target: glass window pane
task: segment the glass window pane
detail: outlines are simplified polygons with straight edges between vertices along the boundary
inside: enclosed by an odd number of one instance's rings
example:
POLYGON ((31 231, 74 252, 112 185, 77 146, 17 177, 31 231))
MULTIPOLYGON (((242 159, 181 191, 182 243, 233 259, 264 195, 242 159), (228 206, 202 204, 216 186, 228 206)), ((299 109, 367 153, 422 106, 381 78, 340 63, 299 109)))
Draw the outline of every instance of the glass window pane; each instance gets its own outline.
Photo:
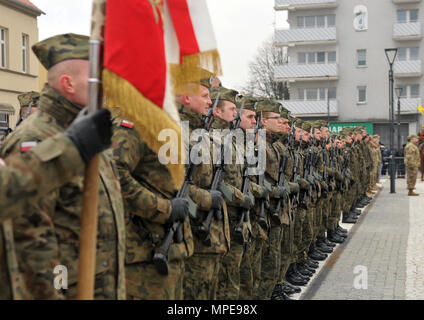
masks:
POLYGON ((327 27, 330 27, 335 26, 335 15, 328 15, 327 18, 327 27))
POLYGON ((315 16, 306 16, 305 19, 305 27, 307 28, 311 28, 315 27, 315 16))
POLYGON ((306 89, 307 95, 307 100, 317 100, 317 89, 306 89))
POLYGON ((324 88, 320 88, 319 91, 319 99, 322 100, 326 100, 326 89, 324 88))
POLYGON ((419 56, 418 58, 419 52, 419 48, 417 47, 413 47, 415 48, 410 48, 410 54, 409 59, 412 60, 419 60, 419 56))
POLYGON ((308 59, 308 64, 314 64, 315 62, 315 53, 307 53, 308 59))
POLYGON ((334 51, 330 51, 332 52, 328 52, 328 63, 336 63, 336 52, 334 51))
POLYGON ((358 102, 366 102, 366 88, 362 87, 358 88, 358 102))
POLYGON ((298 99, 300 100, 304 100, 305 96, 304 93, 304 89, 298 89, 298 99))
POLYGON ((407 48, 398 48, 397 55, 397 60, 401 61, 405 61, 407 56, 407 48))
POLYGON ((298 62, 299 64, 303 64, 306 63, 306 53, 298 53, 298 62))
POLYGON ((366 64, 366 50, 357 50, 357 65, 360 66, 365 66, 366 64))
POLYGON ((304 27, 304 16, 298 16, 297 19, 297 27, 302 28, 304 27))
POLYGON ((336 99, 336 88, 329 88, 328 95, 330 100, 332 100, 336 99))
POLYGON ((317 63, 325 63, 325 52, 318 52, 317 55, 317 63))
MULTIPOLYGON (((405 85, 399 85, 395 87, 398 88, 402 88, 402 91, 400 95, 400 98, 406 98, 407 96, 407 86, 405 85)), ((397 98, 397 92, 395 89, 395 94, 397 98)))
POLYGON ((418 21, 418 9, 411 9, 413 10, 409 10, 409 22, 414 22, 418 21))
POLYGON ((325 26, 325 16, 317 16, 317 27, 322 28, 326 27, 325 26))
POLYGON ((397 19, 398 23, 406 23, 407 19, 407 11, 405 10, 398 10, 397 13, 397 19))
POLYGON ((410 96, 411 98, 415 98, 419 97, 419 85, 417 84, 415 85, 411 85, 410 88, 410 96))

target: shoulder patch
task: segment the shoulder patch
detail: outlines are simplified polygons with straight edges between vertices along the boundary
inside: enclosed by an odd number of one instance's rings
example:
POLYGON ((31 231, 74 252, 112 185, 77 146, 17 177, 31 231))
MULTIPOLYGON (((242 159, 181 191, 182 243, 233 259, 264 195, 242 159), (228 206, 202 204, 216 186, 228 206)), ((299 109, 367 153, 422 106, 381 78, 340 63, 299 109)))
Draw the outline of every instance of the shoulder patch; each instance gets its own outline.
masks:
POLYGON ((35 141, 25 141, 27 142, 23 142, 21 143, 21 147, 20 151, 22 152, 25 152, 29 150, 37 145, 37 142, 35 141))
POLYGON ((121 126, 123 127, 132 128, 134 127, 134 123, 126 120, 122 120, 121 122, 121 126))

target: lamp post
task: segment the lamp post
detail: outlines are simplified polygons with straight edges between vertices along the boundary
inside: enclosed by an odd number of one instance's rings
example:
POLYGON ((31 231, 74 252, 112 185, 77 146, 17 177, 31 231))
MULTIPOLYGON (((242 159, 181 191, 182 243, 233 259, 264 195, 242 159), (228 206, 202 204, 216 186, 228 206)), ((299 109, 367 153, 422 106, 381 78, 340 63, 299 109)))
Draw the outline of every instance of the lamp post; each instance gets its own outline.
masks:
MULTIPOLYGON (((397 135, 398 144, 397 147, 397 154, 400 158, 401 154, 401 145, 400 122, 400 109, 401 105, 400 103, 400 99, 402 95, 403 89, 402 87, 397 87, 399 88, 395 88, 395 90, 397 98, 398 116, 397 135)), ((398 160, 398 168, 400 168, 401 160, 398 160)), ((401 171, 399 175, 399 170, 398 173, 398 177, 403 175, 401 171)))
POLYGON ((394 165, 394 151, 393 153, 394 145, 394 98, 393 89, 394 85, 393 70, 393 66, 397 53, 398 48, 389 48, 385 50, 386 57, 389 63, 389 93, 390 115, 391 124, 390 129, 390 193, 395 193, 395 186, 394 165))

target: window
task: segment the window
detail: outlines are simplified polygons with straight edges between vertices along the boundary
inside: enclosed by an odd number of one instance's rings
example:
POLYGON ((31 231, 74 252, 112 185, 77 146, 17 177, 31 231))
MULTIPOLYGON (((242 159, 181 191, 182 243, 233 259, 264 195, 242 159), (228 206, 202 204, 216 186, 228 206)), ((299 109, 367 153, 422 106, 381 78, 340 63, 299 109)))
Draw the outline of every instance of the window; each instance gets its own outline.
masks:
POLYGON ((5 124, 4 123, 8 124, 8 115, 6 114, 0 114, 0 123, 1 123, 5 124))
POLYGON ((405 85, 400 85, 396 87, 398 88, 402 88, 402 92, 401 93, 400 98, 406 98, 407 96, 407 86, 405 85))
POLYGON ((397 19, 398 23, 406 23, 407 21, 407 10, 398 10, 397 13, 397 19))
POLYGON ((365 103, 366 101, 366 87, 358 87, 358 103, 365 103))
POLYGON ((413 85, 411 85, 410 88, 410 97, 413 98, 418 98, 419 96, 419 85, 417 84, 413 85))
POLYGON ((298 63, 301 64, 305 64, 306 62, 306 53, 298 53, 298 63))
POLYGON ((298 89, 298 98, 299 100, 303 100, 305 99, 304 90, 305 89, 298 89))
POLYGON ((318 100, 317 89, 306 89, 306 100, 318 100))
POLYGON ((329 88, 328 92, 328 96, 329 100, 333 100, 336 99, 336 88, 329 88))
POLYGON ((418 9, 411 9, 413 10, 409 10, 409 22, 417 22, 418 20, 418 9))
POLYGON ((28 36, 24 34, 22 36, 22 71, 23 73, 27 73, 28 71, 28 36))
POLYGON ((307 53, 308 60, 308 64, 315 64, 315 53, 307 53))
POLYGON ((326 89, 324 88, 320 88, 319 91, 319 100, 326 100, 326 89))
POLYGON ((408 23, 417 22, 418 20, 418 9, 412 9, 410 10, 398 10, 397 13, 397 19, 398 23, 408 23))
POLYGON ((326 16, 317 16, 317 27, 320 28, 325 28, 325 20, 326 16))
POLYGON ((328 52, 328 63, 336 63, 336 53, 335 51, 332 51, 328 52))
POLYGON ((314 28, 315 26, 315 16, 306 16, 305 19, 305 27, 308 28, 314 28))
POLYGON ((305 24, 304 20, 304 16, 298 16, 297 19, 297 27, 299 28, 303 28, 305 24))
POLYGON ((407 48, 398 48, 397 55, 397 60, 400 61, 406 61, 407 55, 407 48))
POLYGON ((364 49, 360 49, 362 50, 357 50, 357 65, 360 66, 366 66, 366 50, 364 49))
POLYGON ((318 52, 317 55, 317 63, 325 63, 325 52, 318 52))
POLYGON ((335 26, 335 15, 328 15, 327 18, 327 27, 331 27, 335 26))
POLYGON ((419 48, 417 47, 413 47, 415 48, 409 48, 409 60, 419 60, 419 48))
POLYGON ((6 57, 6 39, 7 35, 6 33, 6 29, 2 28, 0 28, 0 68, 6 68, 7 64, 6 57))

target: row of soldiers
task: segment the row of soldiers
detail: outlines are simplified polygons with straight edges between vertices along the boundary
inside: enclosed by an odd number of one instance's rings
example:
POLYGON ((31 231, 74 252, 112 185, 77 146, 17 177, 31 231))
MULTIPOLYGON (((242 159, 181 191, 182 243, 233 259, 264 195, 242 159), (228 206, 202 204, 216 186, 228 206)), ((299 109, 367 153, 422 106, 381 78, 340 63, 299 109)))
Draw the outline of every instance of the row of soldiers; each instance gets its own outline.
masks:
MULTIPOLYGON (((149 147, 132 123, 119 117, 118 108, 113 121, 112 148, 102 152, 100 159, 97 249, 96 254, 95 299, 286 299, 306 285, 318 266, 318 261, 325 259, 337 243, 342 243, 348 235, 338 222, 355 223, 361 211, 357 209, 368 204, 376 187, 379 159, 378 137, 370 137, 363 128, 347 128, 336 135, 331 134, 326 121, 305 121, 290 116, 288 110, 276 100, 239 95, 237 91, 224 88, 216 78, 209 78, 187 85, 190 90, 175 97, 181 120, 188 121, 190 134, 201 128, 198 142, 224 146, 232 150, 230 162, 217 161, 188 164, 183 190, 176 190, 168 170, 149 147), (266 161, 264 171, 251 174, 251 164, 238 159, 236 138, 231 135, 236 130, 256 135, 256 152, 265 147, 266 161), (214 130, 225 132, 217 141, 214 130), (260 132, 266 132, 263 144, 259 141, 260 132)), ((3 222, 0 231, 0 299, 76 299, 81 205, 84 176, 80 174, 64 185, 53 190, 3 222), (55 269, 59 264, 67 269, 66 285, 55 286, 55 269)), ((1 157, 7 159, 17 154, 30 152, 54 135, 65 132, 87 102, 88 58, 88 37, 72 34, 64 34, 47 39, 33 46, 33 51, 48 71, 48 85, 42 90, 37 111, 8 136, 1 149, 1 157)), ((197 141, 190 141, 189 150, 196 149, 197 141)))

